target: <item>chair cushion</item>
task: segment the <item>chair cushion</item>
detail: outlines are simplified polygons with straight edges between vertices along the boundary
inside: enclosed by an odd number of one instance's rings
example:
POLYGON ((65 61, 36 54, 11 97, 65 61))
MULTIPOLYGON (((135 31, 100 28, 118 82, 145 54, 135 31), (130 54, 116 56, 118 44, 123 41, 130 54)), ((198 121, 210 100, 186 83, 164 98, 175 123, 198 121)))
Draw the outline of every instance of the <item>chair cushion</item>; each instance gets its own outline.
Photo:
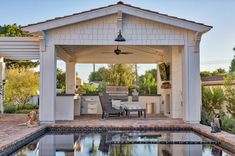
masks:
POLYGON ((116 109, 120 109, 121 103, 121 101, 119 100, 112 100, 112 107, 116 109))

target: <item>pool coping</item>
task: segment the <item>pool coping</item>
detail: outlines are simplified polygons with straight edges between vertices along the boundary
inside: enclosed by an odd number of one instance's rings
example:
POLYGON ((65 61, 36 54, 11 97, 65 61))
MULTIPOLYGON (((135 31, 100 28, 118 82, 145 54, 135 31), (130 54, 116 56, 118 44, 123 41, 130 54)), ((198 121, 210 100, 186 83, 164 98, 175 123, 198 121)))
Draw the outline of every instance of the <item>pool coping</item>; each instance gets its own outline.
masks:
MULTIPOLYGON (((9 154, 17 150, 21 147, 27 144, 43 135, 48 132, 55 132, 61 134, 65 132, 95 132, 99 132, 112 131, 119 130, 123 131, 128 130, 138 130, 142 131, 151 130, 160 130, 175 131, 179 130, 186 131, 191 131, 196 132, 196 133, 218 142, 220 142, 220 146, 226 150, 232 153, 235 153, 235 143, 231 142, 224 137, 220 135, 218 134, 220 133, 211 133, 207 130, 206 130, 200 127, 206 125, 196 124, 189 124, 177 125, 173 125, 147 126, 128 126, 124 127, 112 126, 88 126, 86 125, 82 126, 70 125, 72 126, 66 125, 54 124, 52 125, 45 125, 34 131, 8 144, 7 144, 0 148, 0 155, 4 156, 9 154)), ((229 134, 230 133, 224 132, 221 133, 229 134)))

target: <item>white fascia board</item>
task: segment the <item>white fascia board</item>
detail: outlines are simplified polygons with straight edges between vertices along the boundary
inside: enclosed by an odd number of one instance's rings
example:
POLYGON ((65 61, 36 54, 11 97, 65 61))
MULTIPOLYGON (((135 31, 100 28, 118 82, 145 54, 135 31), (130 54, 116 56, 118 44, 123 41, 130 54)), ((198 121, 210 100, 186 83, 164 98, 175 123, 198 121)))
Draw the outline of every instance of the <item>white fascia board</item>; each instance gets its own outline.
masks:
POLYGON ((144 18, 142 19, 147 19, 153 21, 170 25, 185 29, 194 31, 199 32, 206 32, 208 31, 213 27, 205 25, 188 21, 183 19, 180 19, 178 18, 165 15, 163 15, 155 13, 142 10, 139 9, 126 6, 122 6, 122 11, 127 14, 137 17, 144 18))
POLYGON ((163 15, 148 11, 128 6, 122 5, 114 5, 116 6, 112 6, 92 11, 88 11, 88 12, 61 18, 49 21, 23 27, 23 30, 32 33, 51 29, 80 22, 105 16, 106 16, 120 12, 120 11, 126 14, 146 19, 153 21, 170 25, 185 29, 194 31, 199 32, 205 32, 209 31, 212 27, 205 25, 188 21, 183 19, 178 18, 165 15, 163 15))
POLYGON ((84 21, 101 17, 117 13, 117 7, 113 6, 109 7, 92 11, 85 13, 78 14, 76 15, 72 15, 67 17, 63 17, 59 19, 55 19, 50 21, 37 24, 33 25, 26 26, 22 28, 23 30, 31 33, 36 32, 47 30, 60 27, 67 25, 73 24, 84 21))

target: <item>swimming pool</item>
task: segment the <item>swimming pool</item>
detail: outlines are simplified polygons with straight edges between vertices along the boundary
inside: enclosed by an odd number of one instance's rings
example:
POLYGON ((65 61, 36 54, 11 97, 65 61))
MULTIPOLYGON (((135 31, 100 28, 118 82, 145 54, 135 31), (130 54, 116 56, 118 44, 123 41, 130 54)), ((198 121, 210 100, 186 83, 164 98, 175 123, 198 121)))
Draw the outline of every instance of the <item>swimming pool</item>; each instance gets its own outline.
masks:
POLYGON ((134 130, 129 131, 127 130, 125 131, 117 131, 95 132, 87 132, 71 133, 59 132, 61 133, 50 132, 45 134, 39 138, 26 145, 10 155, 22 156, 20 155, 33 156, 51 156, 49 155, 64 156, 70 155, 79 156, 103 156, 107 155, 114 156, 159 156, 169 156, 173 155, 182 156, 180 155, 186 156, 193 155, 197 156, 224 155, 222 156, 233 155, 219 147, 219 142, 209 139, 191 131, 142 131, 134 130))

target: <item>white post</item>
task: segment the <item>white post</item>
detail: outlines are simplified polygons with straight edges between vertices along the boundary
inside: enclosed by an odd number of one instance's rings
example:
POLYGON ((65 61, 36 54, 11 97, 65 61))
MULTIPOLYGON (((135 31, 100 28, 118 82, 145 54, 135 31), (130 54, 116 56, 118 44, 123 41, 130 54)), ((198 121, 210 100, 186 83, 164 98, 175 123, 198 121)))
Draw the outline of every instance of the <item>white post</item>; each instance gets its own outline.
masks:
POLYGON ((185 36, 185 42, 183 58, 183 89, 184 109, 184 121, 192 123, 198 123, 200 122, 201 114, 201 91, 200 70, 200 59, 199 50, 199 44, 195 44, 194 41, 194 34, 188 32, 185 36), (198 47, 194 47, 197 46, 198 46, 198 47))
POLYGON ((69 94, 73 94, 75 93, 76 83, 76 79, 75 66, 75 62, 66 62, 66 93, 69 94))
POLYGON ((182 53, 179 46, 172 46, 172 61, 171 68, 172 74, 171 78, 172 86, 172 118, 183 118, 183 114, 182 116, 183 111, 182 94, 182 53))
POLYGON ((0 91, 1 89, 0 100, 0 111, 2 115, 4 113, 3 98, 3 94, 2 96, 3 92, 4 88, 3 89, 4 85, 3 87, 3 81, 5 78, 5 67, 4 58, 2 57, 0 57, 0 86, 1 84, 0 88, 1 87, 0 91))
POLYGON ((39 114, 39 120, 43 123, 54 123, 55 121, 55 113, 56 85, 56 53, 54 44, 49 46, 46 46, 45 52, 40 52, 40 95, 39 114))

